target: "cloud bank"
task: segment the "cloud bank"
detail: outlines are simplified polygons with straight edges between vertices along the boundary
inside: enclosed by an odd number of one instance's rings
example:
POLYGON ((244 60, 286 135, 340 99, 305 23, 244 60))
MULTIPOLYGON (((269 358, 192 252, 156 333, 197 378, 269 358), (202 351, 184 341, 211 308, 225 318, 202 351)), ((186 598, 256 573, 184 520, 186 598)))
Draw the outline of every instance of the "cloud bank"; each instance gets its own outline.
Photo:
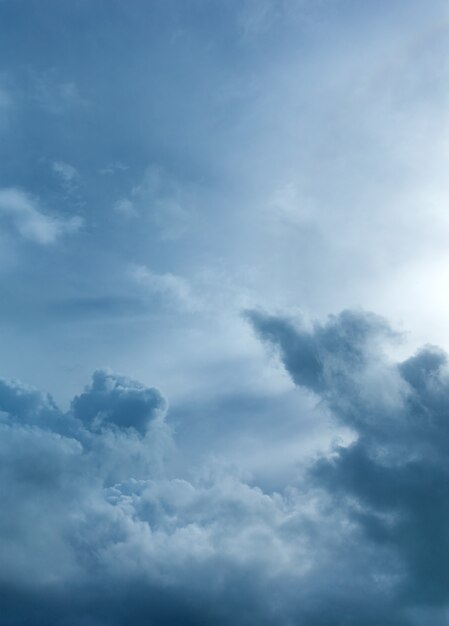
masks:
POLYGON ((385 320, 371 314, 347 311, 309 329, 281 317, 251 311, 247 316, 260 338, 274 347, 294 383, 316 397, 352 434, 348 443, 336 443, 329 454, 318 456, 298 470, 298 477, 276 492, 268 492, 237 469, 210 464, 198 472, 174 473, 170 461, 176 454, 176 436, 166 418, 167 404, 159 391, 107 371, 97 371, 84 391, 74 398, 68 411, 61 411, 51 397, 15 381, 0 380, 0 482, 2 494, 0 568, 1 624, 89 625, 178 624, 346 626, 375 625, 408 626, 446 623, 449 603, 449 567, 448 428, 449 378, 446 354, 430 346, 398 364, 385 357, 383 345, 396 337, 385 320))

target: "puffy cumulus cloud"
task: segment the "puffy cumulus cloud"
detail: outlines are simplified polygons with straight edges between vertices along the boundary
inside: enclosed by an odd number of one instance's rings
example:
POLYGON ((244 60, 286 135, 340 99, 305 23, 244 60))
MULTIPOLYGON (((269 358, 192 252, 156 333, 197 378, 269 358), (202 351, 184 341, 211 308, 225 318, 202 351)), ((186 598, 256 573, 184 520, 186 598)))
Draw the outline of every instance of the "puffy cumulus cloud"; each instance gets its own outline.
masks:
POLYGON ((25 239, 41 244, 46 245, 54 243, 64 234, 76 232, 82 226, 82 219, 78 216, 65 218, 49 215, 43 212, 37 200, 20 189, 12 188, 4 188, 0 190, 0 214, 10 219, 18 233, 25 239))
MULTIPOLYGON (((59 593, 61 584, 83 582, 87 564, 110 540, 114 543, 131 530, 132 519, 126 517, 126 505, 112 506, 107 497, 108 489, 118 480, 140 480, 158 474, 158 459, 167 452, 170 444, 169 431, 163 420, 164 400, 159 392, 105 372, 96 372, 92 385, 80 396, 74 399, 73 406, 66 414, 58 408, 50 396, 38 392, 16 381, 0 380, 0 479, 3 497, 2 514, 0 518, 0 550, 3 566, 0 573, 0 588, 5 589, 9 584, 13 593, 59 593), (94 408, 104 413, 104 423, 93 424, 94 408), (139 414, 128 423, 123 416, 126 411, 139 414), (146 423, 145 433, 137 429, 142 427, 146 423), (145 422, 153 421, 153 427, 145 422)), ((22 623, 19 612, 7 618, 1 616, 0 623, 22 623)), ((29 613, 23 623, 30 623, 29 613)))
POLYGON ((49 396, 12 381, 0 381, 0 479, 3 496, 0 520, 0 623, 10 626, 32 624, 82 626, 123 626, 127 624, 257 626, 419 626, 448 623, 448 464, 447 409, 449 381, 445 354, 429 347, 402 363, 391 362, 382 352, 383 342, 395 337, 385 321, 373 315, 347 312, 309 328, 259 312, 248 315, 261 338, 274 345, 295 383, 310 392, 354 434, 349 443, 334 446, 328 455, 316 458, 278 491, 268 491, 242 474, 234 457, 232 468, 212 461, 197 471, 169 461, 176 452, 171 431, 164 418, 165 402, 158 391, 105 371, 96 372, 84 392, 75 397, 67 413, 60 410, 49 396))
POLYGON ((29 423, 45 424, 45 420, 56 416, 59 412, 55 403, 49 394, 44 394, 18 381, 0 378, 0 410, 2 416, 13 416, 18 422, 29 423))
MULTIPOLYGON (((229 473, 208 472, 195 482, 167 476, 163 468, 151 463, 151 457, 167 453, 171 437, 163 419, 164 401, 158 391, 106 372, 96 372, 85 392, 74 399, 67 414, 59 410, 51 398, 16 382, 1 381, 0 407, 2 414, 0 445, 0 480, 4 494, 1 521, 1 543, 0 594, 4 608, 0 623, 93 624, 127 624, 132 623, 185 624, 230 623, 241 614, 251 621, 256 613, 261 623, 272 623, 257 606, 260 586, 291 568, 299 574, 308 567, 300 564, 301 543, 291 546, 289 524, 294 525, 296 495, 292 494, 289 502, 279 495, 269 495, 229 473), (50 411, 53 420, 45 419, 50 411)), ((275 599, 270 610, 276 614, 275 599)))
POLYGON ((153 388, 148 388, 141 384, 124 377, 115 375, 103 370, 98 370, 93 374, 92 382, 81 395, 75 397, 72 403, 73 414, 92 429, 100 428, 105 425, 114 425, 120 428, 133 428, 143 436, 153 420, 163 417, 166 407, 166 403, 159 391, 153 388))

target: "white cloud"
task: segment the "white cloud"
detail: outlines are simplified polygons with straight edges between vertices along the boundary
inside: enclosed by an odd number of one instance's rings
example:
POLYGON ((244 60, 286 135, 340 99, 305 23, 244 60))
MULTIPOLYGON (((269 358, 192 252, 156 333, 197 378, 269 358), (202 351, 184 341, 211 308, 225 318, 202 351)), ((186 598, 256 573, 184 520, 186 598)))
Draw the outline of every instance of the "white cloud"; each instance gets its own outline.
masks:
POLYGON ((75 232, 82 226, 82 219, 78 216, 63 218, 55 216, 51 216, 43 212, 38 202, 35 198, 21 190, 16 188, 5 188, 0 190, 0 214, 10 218, 16 230, 23 238, 43 245, 52 244, 63 235, 75 232))

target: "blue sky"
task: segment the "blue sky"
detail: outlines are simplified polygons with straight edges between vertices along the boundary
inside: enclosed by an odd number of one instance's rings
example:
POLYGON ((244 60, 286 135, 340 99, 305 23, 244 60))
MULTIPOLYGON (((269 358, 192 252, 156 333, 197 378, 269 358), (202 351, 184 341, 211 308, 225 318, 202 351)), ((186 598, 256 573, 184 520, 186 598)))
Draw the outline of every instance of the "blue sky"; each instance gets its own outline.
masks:
POLYGON ((449 350, 448 253, 448 8, 444 1, 251 0, 0 0, 0 375, 0 411, 5 459, 0 480, 8 489, 8 511, 3 524, 0 593, 8 604, 7 624, 30 624, 23 602, 34 606, 34 623, 100 626, 104 624, 271 624, 416 626, 446 623, 449 598, 444 586, 448 536, 437 520, 447 516, 447 462, 437 439, 448 440, 444 411, 449 399, 445 350, 449 350), (54 554, 41 585, 42 557, 49 550, 54 554), (80 609, 70 609, 72 585, 79 589, 80 609), (114 604, 121 601, 134 607, 129 613, 114 604), (106 589, 121 588, 120 601, 106 589), (383 613, 376 619, 371 614, 381 603, 383 613), (36 529, 25 521, 35 515, 36 529))

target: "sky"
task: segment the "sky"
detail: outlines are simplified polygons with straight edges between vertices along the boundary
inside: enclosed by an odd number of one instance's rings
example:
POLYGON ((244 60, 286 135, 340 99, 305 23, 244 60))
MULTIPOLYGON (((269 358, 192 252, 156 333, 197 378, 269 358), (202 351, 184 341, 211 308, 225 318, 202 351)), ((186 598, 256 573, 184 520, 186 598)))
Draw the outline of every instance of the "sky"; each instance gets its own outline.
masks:
POLYGON ((449 618, 449 324, 449 112, 449 6, 442 0, 123 0, 0 0, 0 494, 0 626, 256 626, 446 626, 449 618))

